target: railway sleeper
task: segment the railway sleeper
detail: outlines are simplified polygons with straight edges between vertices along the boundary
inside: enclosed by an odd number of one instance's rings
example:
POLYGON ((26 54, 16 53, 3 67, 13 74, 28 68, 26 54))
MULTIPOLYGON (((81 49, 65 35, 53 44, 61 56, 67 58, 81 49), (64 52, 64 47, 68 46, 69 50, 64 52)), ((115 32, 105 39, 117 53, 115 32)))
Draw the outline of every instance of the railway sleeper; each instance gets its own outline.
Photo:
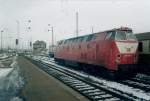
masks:
POLYGON ((84 93, 90 93, 101 92, 99 89, 95 89, 93 90, 88 90, 82 92, 84 93))
POLYGON ((121 99, 114 97, 115 98, 111 98, 103 100, 103 99, 97 101, 121 101, 121 99))
POLYGON ((90 90, 91 88, 91 90, 96 88, 92 87, 87 87, 89 88, 84 87, 86 88, 80 88, 77 90, 81 91, 90 90))
POLYGON ((92 96, 98 95, 105 94, 105 92, 101 91, 98 92, 90 93, 87 95, 92 96))
POLYGON ((93 99, 98 101, 99 100, 103 100, 113 98, 113 96, 108 94, 104 94, 106 95, 101 95, 90 97, 93 99))

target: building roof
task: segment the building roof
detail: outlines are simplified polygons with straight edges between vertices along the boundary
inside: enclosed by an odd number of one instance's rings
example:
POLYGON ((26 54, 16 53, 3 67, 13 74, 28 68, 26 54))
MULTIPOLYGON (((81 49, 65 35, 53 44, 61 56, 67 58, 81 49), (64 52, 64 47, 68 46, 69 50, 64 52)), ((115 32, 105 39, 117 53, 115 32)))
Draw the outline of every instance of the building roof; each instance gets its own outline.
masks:
POLYGON ((135 34, 137 38, 139 41, 144 40, 150 40, 150 32, 144 32, 146 33, 141 33, 135 34))

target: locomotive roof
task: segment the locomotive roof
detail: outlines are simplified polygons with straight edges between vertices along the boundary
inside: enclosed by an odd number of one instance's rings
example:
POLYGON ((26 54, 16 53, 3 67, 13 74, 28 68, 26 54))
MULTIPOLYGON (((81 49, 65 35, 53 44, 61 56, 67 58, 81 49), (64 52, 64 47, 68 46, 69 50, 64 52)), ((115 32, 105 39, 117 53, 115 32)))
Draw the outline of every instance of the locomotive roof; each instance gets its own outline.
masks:
POLYGON ((67 39, 58 41, 61 42, 70 41, 73 40, 71 41, 78 39, 83 40, 85 38, 91 38, 95 36, 95 34, 96 34, 98 33, 95 33, 91 34, 80 36, 67 39))
POLYGON ((87 38, 87 40, 90 39, 94 38, 92 39, 94 39, 96 34, 107 33, 105 32, 116 31, 131 31, 132 33, 132 29, 127 27, 123 27, 119 28, 115 28, 113 29, 100 32, 90 34, 76 37, 71 38, 63 40, 57 41, 61 43, 63 42, 67 43, 65 42, 71 40, 81 39, 82 41, 83 38, 87 38))
POLYGON ((137 38, 139 41, 146 40, 150 40, 150 32, 144 32, 146 33, 141 33, 135 34, 137 38))

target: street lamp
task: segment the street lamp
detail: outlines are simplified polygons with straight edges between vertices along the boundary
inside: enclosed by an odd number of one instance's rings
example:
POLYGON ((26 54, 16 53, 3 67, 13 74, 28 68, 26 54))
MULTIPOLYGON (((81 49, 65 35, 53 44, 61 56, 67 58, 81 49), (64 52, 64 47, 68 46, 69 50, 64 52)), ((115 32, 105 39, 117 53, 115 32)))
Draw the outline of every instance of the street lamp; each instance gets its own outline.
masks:
POLYGON ((20 24, 19 20, 16 20, 17 26, 17 33, 16 46, 16 50, 19 51, 19 47, 20 49, 19 45, 20 41, 19 43, 20 40, 19 39, 20 35, 19 37, 20 31, 20 24))
POLYGON ((4 31, 2 29, 1 32, 1 53, 3 50, 3 45, 2 40, 3 42, 2 38, 3 40, 2 36, 3 37, 2 35, 4 31))
MULTIPOLYGON (((30 39, 29 39, 30 41, 29 41, 29 47, 32 50, 32 35, 30 36, 30 39)), ((27 28, 29 32, 31 32, 31 26, 29 26, 27 28)), ((28 24, 30 24, 31 23, 31 20, 28 20, 28 24)), ((31 33, 30 33, 31 34, 31 33)))

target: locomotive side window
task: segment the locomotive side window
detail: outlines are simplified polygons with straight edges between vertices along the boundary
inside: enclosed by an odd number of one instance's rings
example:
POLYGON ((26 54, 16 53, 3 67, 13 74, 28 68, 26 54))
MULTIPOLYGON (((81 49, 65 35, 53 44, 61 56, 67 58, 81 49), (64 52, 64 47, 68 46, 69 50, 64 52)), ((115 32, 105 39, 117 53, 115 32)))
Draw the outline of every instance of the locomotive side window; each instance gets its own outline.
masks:
POLYGON ((74 41, 74 43, 77 43, 78 42, 78 38, 75 38, 74 41))
POLYGON ((88 38, 88 36, 85 36, 83 39, 84 42, 86 42, 88 38))
POLYGON ((92 38, 91 40, 95 40, 96 38, 96 34, 95 36, 93 33, 92 38))
POLYGON ((138 48, 139 52, 143 52, 143 43, 141 42, 139 42, 139 47, 138 48))
POLYGON ((94 35, 91 35, 87 36, 86 42, 87 41, 95 40, 96 38, 96 36, 94 35))
POLYGON ((82 42, 83 38, 81 37, 77 39, 79 40, 78 41, 79 43, 82 42))
POLYGON ((92 35, 89 35, 86 41, 91 41, 92 39, 92 35))

